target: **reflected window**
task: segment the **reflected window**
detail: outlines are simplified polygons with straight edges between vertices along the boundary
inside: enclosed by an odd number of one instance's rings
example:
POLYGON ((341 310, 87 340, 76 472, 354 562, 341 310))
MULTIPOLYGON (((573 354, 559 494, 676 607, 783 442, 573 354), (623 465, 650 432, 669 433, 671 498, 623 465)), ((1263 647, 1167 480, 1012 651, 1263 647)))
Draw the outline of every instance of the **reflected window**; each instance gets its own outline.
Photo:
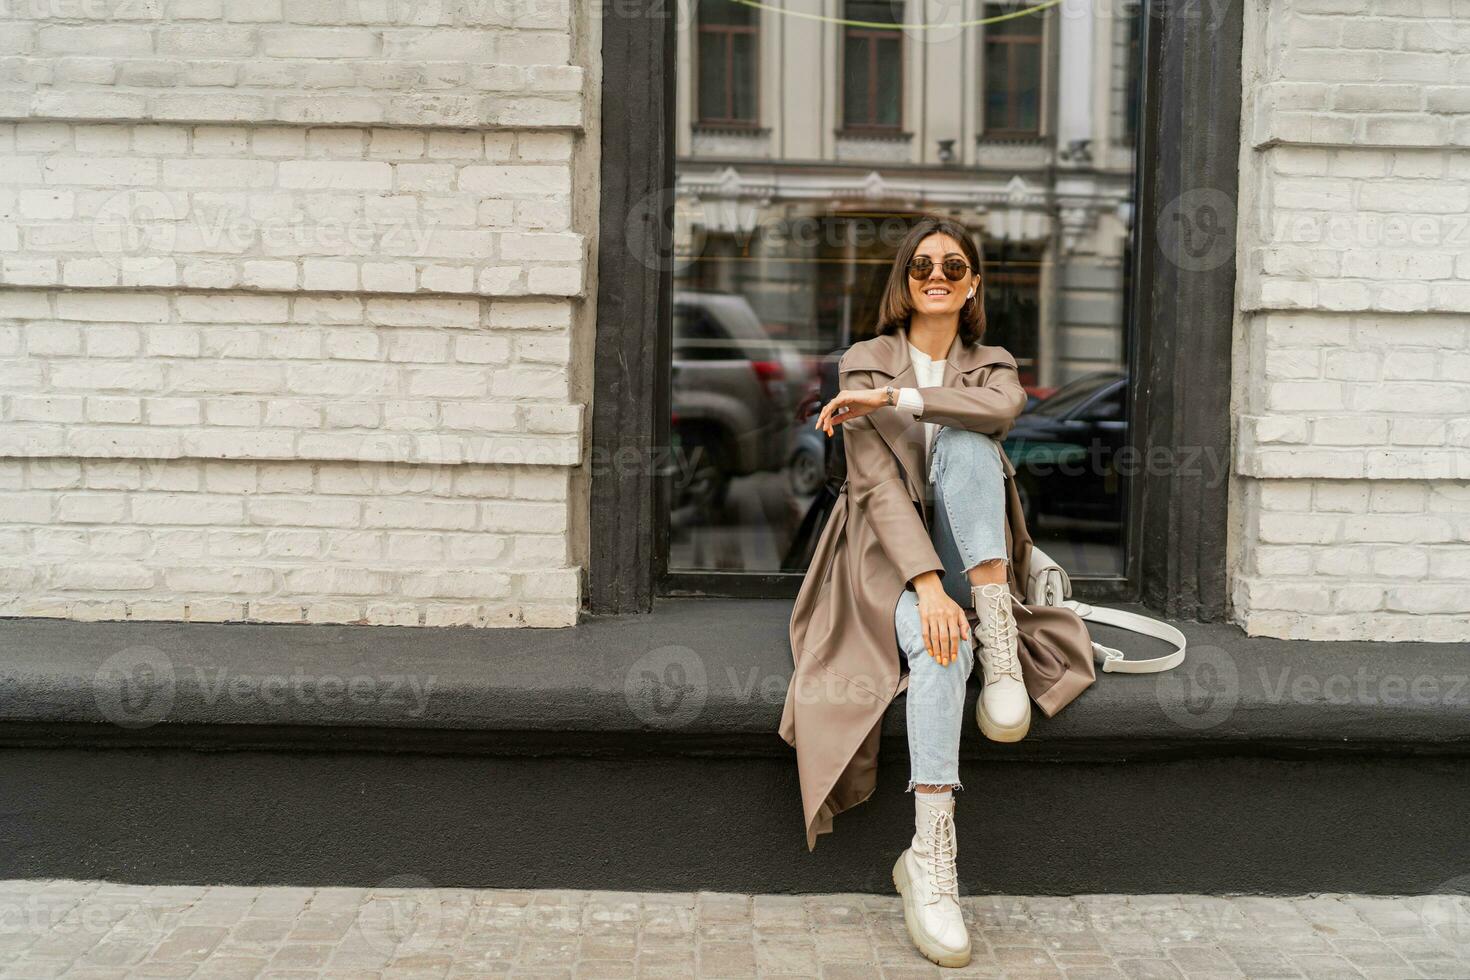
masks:
POLYGON ((1098 374, 1083 377, 1066 385, 1044 400, 1033 411, 1038 415, 1056 419, 1062 419, 1074 414, 1097 398, 1117 378, 1109 374, 1098 374))
POLYGON ((988 17, 1007 17, 986 25, 983 56, 985 113, 984 128, 987 136, 1036 136, 1040 134, 1044 12, 1009 17, 1017 11, 1017 7, 1007 4, 990 4, 985 7, 988 17))
POLYGON ((753 126, 757 120, 758 11, 754 8, 726 0, 701 0, 698 7, 697 91, 699 122, 710 125, 753 126))
POLYGON ((1013 242, 1002 239, 985 241, 983 255, 987 326, 986 342, 1004 347, 1017 361, 1018 372, 1023 385, 1034 386, 1038 381, 1037 366, 1040 318, 1040 294, 1045 245, 1040 242, 1013 242))
POLYGON ((882 25, 898 25, 903 23, 904 4, 887 0, 850 0, 844 6, 845 16, 843 57, 844 73, 844 125, 851 130, 898 130, 901 126, 901 109, 903 89, 903 32, 882 25))

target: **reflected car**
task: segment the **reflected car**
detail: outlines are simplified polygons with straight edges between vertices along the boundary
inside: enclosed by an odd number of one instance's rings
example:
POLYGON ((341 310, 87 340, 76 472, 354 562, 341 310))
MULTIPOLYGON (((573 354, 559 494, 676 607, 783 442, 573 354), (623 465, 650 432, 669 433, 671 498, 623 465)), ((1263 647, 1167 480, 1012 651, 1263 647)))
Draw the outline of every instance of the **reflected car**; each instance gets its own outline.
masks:
POLYGON ((807 497, 813 494, 838 470, 845 470, 845 460, 832 458, 841 443, 841 427, 836 428, 833 439, 813 427, 813 423, 822 406, 839 392, 839 361, 848 348, 844 346, 822 355, 811 355, 806 360, 807 389, 796 410, 788 469, 789 482, 794 497, 807 497))
POLYGON ((738 294, 676 290, 673 299, 673 340, 671 382, 671 440, 680 471, 675 473, 673 506, 696 504, 714 507, 723 505, 733 478, 763 471, 779 471, 787 464, 791 447, 791 422, 807 383, 801 357, 773 342, 748 300, 738 294))
POLYGON ((1128 377, 1121 371, 1100 371, 1075 379, 1029 407, 1017 419, 1004 442, 1004 448, 1016 470, 1016 483, 1028 526, 1043 517, 1051 517, 1121 523, 1123 486, 1114 464, 1114 455, 1124 444, 1127 434, 1128 377))

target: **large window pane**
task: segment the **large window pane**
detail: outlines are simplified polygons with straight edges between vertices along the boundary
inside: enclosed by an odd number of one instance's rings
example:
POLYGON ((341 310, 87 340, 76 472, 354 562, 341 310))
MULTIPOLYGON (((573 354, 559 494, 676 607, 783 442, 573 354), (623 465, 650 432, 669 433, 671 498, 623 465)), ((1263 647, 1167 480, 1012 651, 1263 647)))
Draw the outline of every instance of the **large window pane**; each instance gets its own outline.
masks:
POLYGON ((844 118, 848 126, 866 125, 872 116, 869 103, 870 91, 870 57, 869 50, 870 40, 865 36, 849 36, 845 42, 845 55, 844 118))
POLYGON ((1041 69, 1040 61, 1041 49, 1039 44, 1028 44, 1015 47, 1015 73, 1013 79, 1012 103, 1014 107, 1014 128, 1020 131, 1036 131, 1040 124, 1039 104, 1041 69))
POLYGON ((727 38, 723 33, 702 32, 699 39, 699 54, 698 58, 699 74, 698 91, 701 119, 724 119, 727 113, 729 68, 726 56, 727 38))
POLYGON ((740 34, 731 36, 732 56, 732 118, 753 121, 756 117, 755 90, 756 66, 755 59, 756 39, 754 34, 740 34))
POLYGON ((1010 129, 1010 46, 991 43, 986 46, 984 65, 985 129, 989 131, 1010 129))
POLYGON ((879 125, 897 127, 900 123, 900 110, 902 91, 902 65, 898 39, 883 39, 878 42, 878 80, 876 121, 879 125))
MULTIPOLYGON (((874 334, 881 293, 897 243, 918 213, 941 210, 965 225, 982 249, 988 343, 1005 347, 1016 358, 1032 401, 1007 443, 1035 540, 1078 577, 1118 575, 1123 571, 1127 474, 1113 454, 1127 439, 1128 339, 1124 321, 1133 161, 1120 77, 1135 85, 1138 66, 1127 42, 1131 28, 1103 13, 1079 22, 1102 35, 1086 49, 1104 53, 1085 65, 1058 64, 1044 15, 956 31, 883 30, 881 24, 904 24, 902 6, 875 2, 840 4, 844 17, 881 25, 861 28, 775 15, 783 33, 779 45, 729 48, 733 75, 758 74, 761 60, 778 52, 781 63, 763 68, 784 83, 761 110, 771 132, 699 142, 676 159, 677 219, 669 425, 676 451, 669 469, 666 568, 680 588, 710 589, 711 572, 740 573, 768 585, 785 571, 793 590, 826 516, 828 467, 841 482, 832 442, 811 429, 811 417, 836 390, 835 363, 851 344, 874 334), (955 71, 951 98, 924 100, 915 119, 903 117, 902 66, 922 42, 926 71, 955 71), (1063 118, 1072 127, 1045 141, 1008 138, 1041 133, 1063 118)), ((952 20, 957 5, 923 5, 952 20)), ((748 111, 736 88, 728 97, 736 112, 748 111)))

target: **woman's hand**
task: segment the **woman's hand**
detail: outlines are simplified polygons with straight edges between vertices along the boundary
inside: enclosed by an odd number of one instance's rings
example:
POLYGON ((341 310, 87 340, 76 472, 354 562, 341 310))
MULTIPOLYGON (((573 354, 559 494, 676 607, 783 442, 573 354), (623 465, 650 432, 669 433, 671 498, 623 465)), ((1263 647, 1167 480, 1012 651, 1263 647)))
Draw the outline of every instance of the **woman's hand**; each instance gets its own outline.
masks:
POLYGON ((886 392, 880 389, 868 390, 842 390, 824 405, 816 420, 814 427, 825 431, 826 435, 830 437, 833 433, 833 425, 863 417, 875 410, 888 404, 886 392))
POLYGON ((970 633, 966 612, 943 589, 937 572, 929 571, 917 576, 913 580, 918 599, 918 612, 926 649, 941 666, 947 666, 955 660, 962 640, 969 638, 970 633))

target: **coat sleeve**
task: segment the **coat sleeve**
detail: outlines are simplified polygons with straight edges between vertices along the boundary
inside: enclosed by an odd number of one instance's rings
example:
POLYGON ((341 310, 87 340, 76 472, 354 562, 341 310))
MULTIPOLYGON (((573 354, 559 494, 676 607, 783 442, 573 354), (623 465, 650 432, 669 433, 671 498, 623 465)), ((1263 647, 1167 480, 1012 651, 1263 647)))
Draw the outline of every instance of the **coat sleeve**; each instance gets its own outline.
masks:
POLYGON ((1000 440, 1008 434, 1016 418, 1025 408, 1028 396, 1020 383, 1014 360, 992 365, 983 384, 963 387, 936 386, 918 388, 924 406, 918 420, 979 432, 1000 440))
MULTIPOLYGON (((944 569, 918 511, 908 492, 899 463, 873 424, 871 415, 841 423, 847 466, 849 501, 861 513, 910 590, 913 578, 931 569, 943 575, 944 569)), ((842 375, 842 389, 872 388, 869 371, 856 370, 842 375)))

